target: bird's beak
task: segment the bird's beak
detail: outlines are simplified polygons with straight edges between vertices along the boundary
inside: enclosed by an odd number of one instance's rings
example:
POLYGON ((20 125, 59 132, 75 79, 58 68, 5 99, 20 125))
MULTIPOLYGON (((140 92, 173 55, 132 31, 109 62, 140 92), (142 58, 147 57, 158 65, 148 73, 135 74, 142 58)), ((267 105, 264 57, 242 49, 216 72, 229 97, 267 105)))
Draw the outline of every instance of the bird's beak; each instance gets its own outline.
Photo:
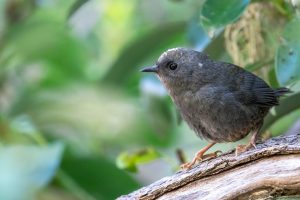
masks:
POLYGON ((155 66, 146 67, 140 70, 142 72, 151 72, 158 73, 158 66, 157 65, 153 65, 155 66))

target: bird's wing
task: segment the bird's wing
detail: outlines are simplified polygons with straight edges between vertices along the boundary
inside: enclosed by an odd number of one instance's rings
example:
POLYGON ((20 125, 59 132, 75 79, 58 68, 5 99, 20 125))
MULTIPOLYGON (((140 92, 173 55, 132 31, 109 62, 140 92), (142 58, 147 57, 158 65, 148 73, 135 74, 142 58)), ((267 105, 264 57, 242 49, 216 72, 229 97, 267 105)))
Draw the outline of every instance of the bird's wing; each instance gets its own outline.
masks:
POLYGON ((276 94, 276 90, 273 89, 269 87, 267 83, 263 80, 255 75, 249 72, 242 69, 240 69, 244 72, 242 72, 237 80, 236 84, 236 89, 237 90, 233 91, 235 97, 242 103, 246 105, 252 104, 255 105, 262 107, 271 107, 275 105, 278 105, 278 95, 276 94))

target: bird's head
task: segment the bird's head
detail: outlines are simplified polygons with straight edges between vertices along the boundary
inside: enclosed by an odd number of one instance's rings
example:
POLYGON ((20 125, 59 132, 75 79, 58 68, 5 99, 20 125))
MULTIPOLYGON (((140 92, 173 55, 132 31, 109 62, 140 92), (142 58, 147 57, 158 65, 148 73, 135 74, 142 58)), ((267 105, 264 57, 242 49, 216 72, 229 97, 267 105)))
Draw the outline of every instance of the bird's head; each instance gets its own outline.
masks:
POLYGON ((168 89, 172 89, 174 87, 182 87, 187 86, 192 83, 195 79, 201 72, 205 66, 208 60, 208 56, 200 52, 191 49, 185 48, 174 48, 168 50, 161 55, 157 61, 155 66, 147 67, 141 70, 143 72, 152 72, 157 74, 159 78, 168 89))

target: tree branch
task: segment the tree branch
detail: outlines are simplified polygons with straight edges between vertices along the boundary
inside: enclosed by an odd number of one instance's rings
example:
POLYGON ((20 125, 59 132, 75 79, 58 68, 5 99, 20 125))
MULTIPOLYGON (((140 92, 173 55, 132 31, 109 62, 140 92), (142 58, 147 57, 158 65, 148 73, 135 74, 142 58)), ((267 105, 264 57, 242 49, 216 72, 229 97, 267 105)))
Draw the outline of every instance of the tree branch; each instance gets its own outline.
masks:
POLYGON ((119 200, 136 199, 148 200, 157 198, 162 199, 262 199, 288 195, 300 195, 300 134, 296 135, 291 135, 276 137, 268 140, 261 144, 257 144, 257 148, 248 151, 236 156, 233 151, 225 153, 218 157, 210 160, 204 161, 190 170, 186 171, 180 171, 173 175, 162 179, 148 186, 142 188, 130 194, 119 197, 119 200))

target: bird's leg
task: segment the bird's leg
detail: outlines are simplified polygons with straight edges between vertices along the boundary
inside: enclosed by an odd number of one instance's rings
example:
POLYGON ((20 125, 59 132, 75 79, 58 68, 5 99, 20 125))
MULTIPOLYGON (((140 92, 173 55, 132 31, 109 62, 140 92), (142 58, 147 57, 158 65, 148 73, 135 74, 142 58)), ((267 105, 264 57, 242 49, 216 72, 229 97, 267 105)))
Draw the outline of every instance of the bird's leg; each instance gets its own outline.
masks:
POLYGON ((248 150, 252 147, 256 148, 256 143, 255 145, 257 135, 258 135, 260 129, 256 129, 258 130, 254 131, 252 135, 248 144, 246 145, 239 145, 236 147, 235 154, 236 156, 248 150))
POLYGON ((213 142, 211 143, 210 143, 202 149, 201 150, 197 152, 192 161, 181 165, 180 167, 183 169, 190 169, 197 161, 212 157, 216 157, 218 152, 219 152, 221 151, 216 151, 216 152, 204 155, 205 152, 209 149, 215 144, 217 143, 213 142))

